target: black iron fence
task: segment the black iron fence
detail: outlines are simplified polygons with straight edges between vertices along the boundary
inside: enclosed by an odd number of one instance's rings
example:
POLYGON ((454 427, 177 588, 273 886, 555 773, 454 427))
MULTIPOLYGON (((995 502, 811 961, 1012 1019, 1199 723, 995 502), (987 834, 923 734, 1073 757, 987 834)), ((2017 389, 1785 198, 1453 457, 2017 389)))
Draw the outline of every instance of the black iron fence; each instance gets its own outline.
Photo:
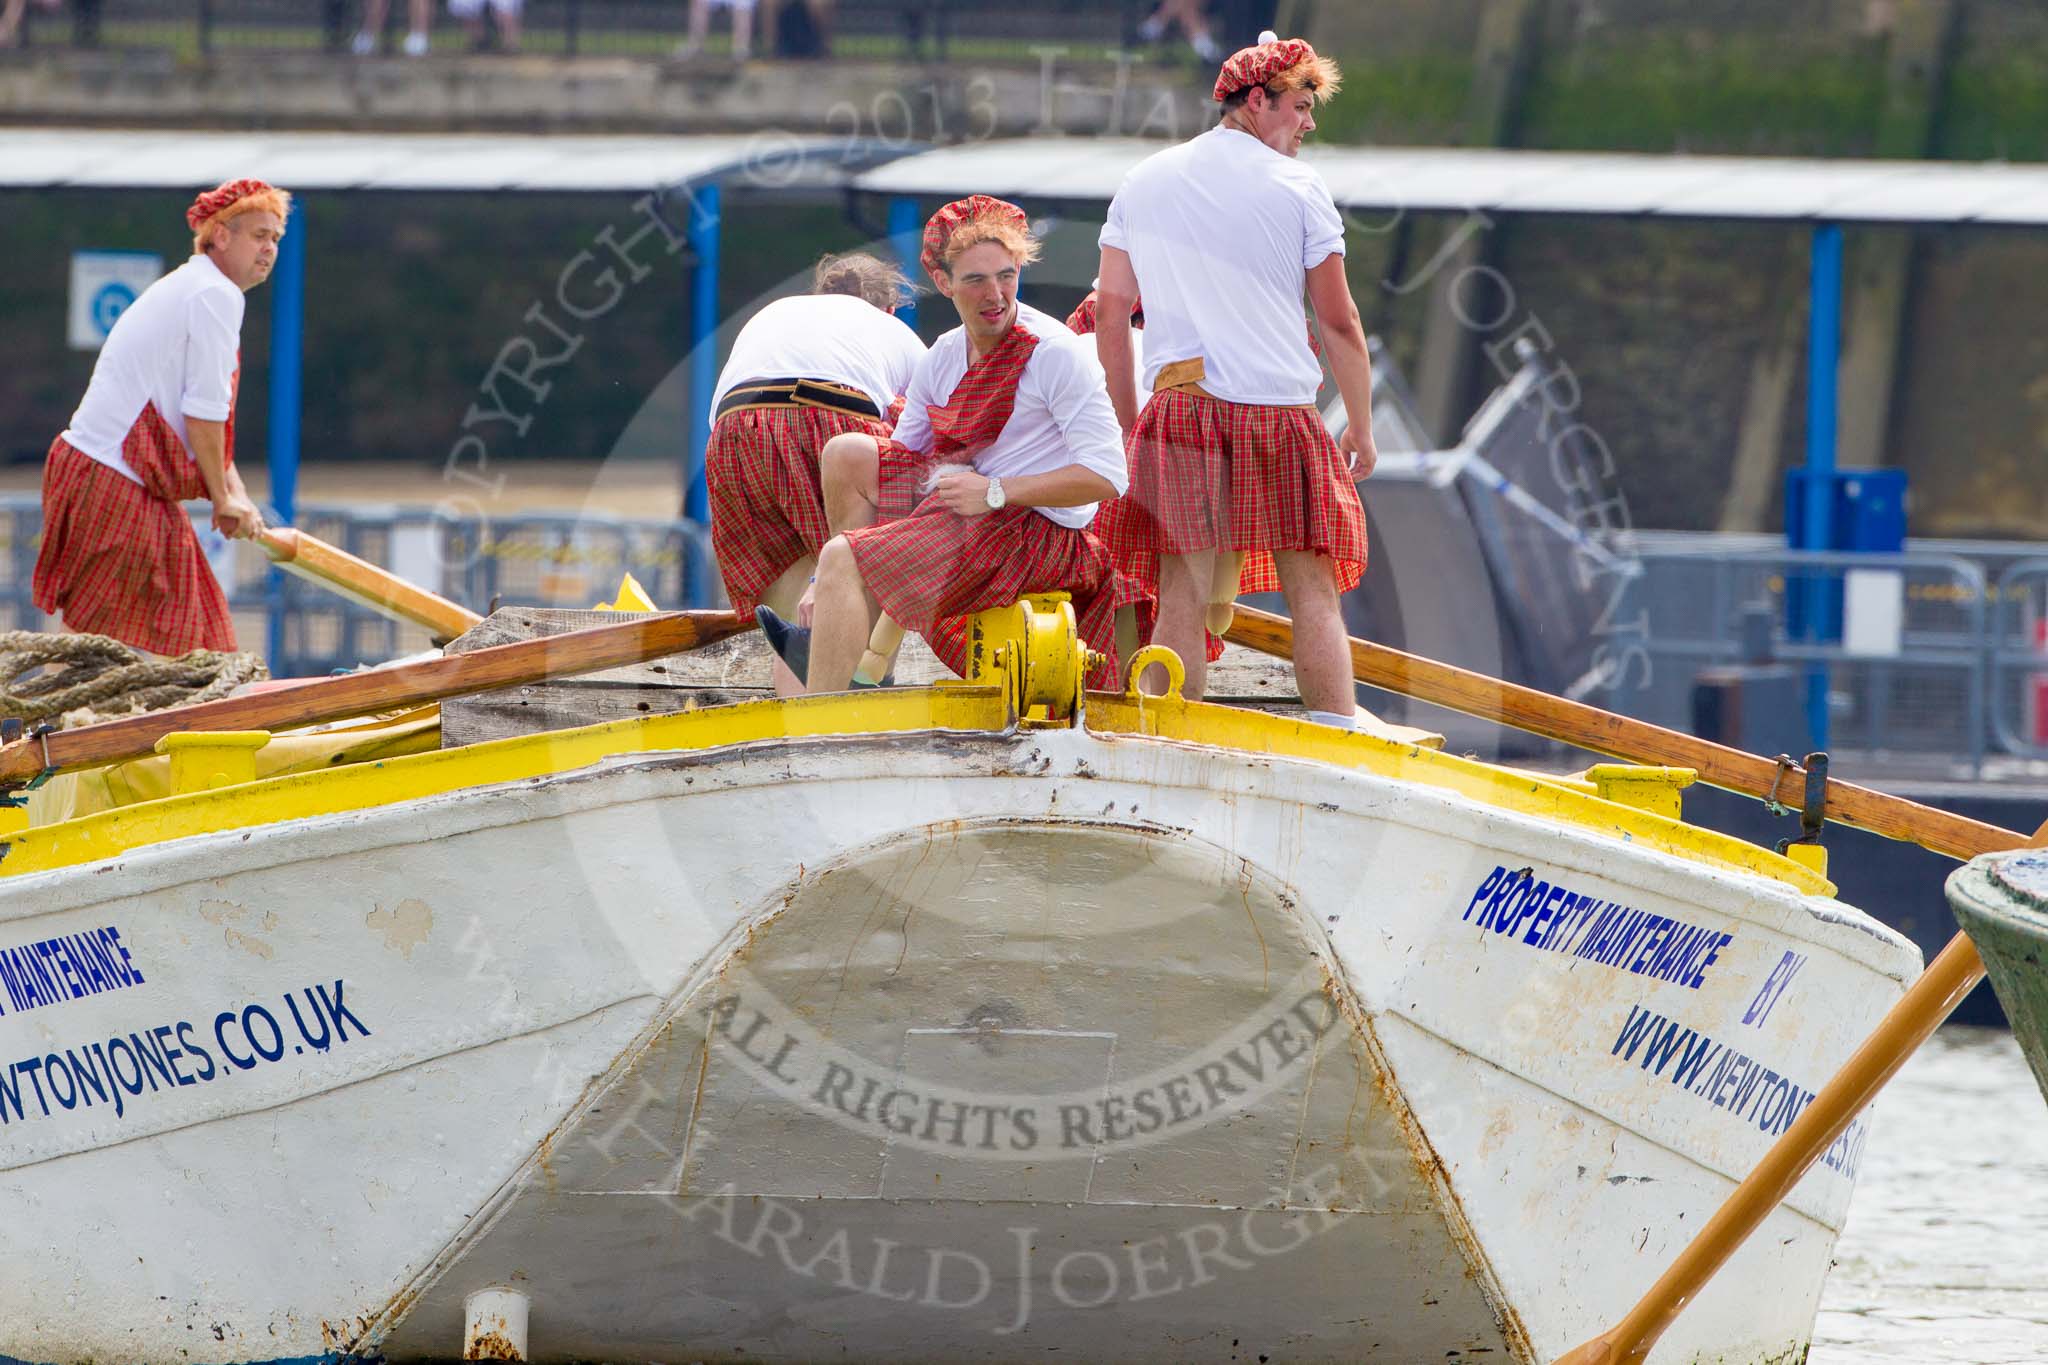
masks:
MULTIPOLYGON (((429 0, 425 52, 408 45, 413 0, 147 0, 34 0, 23 15, 19 40, 28 49, 162 50, 189 60, 220 52, 324 52, 340 55, 448 55, 481 49, 557 55, 614 55, 665 58, 676 54, 686 34, 690 0, 471 0, 447 6, 429 0), (516 26, 493 20, 499 4, 509 4, 516 26)), ((926 60, 1009 56, 1029 61, 1034 47, 1054 44, 1071 50, 1131 47, 1155 0, 1042 0, 1030 6, 991 0, 758 0, 752 51, 778 57, 864 56, 926 60)), ((731 54, 729 11, 717 11, 705 56, 731 54)))

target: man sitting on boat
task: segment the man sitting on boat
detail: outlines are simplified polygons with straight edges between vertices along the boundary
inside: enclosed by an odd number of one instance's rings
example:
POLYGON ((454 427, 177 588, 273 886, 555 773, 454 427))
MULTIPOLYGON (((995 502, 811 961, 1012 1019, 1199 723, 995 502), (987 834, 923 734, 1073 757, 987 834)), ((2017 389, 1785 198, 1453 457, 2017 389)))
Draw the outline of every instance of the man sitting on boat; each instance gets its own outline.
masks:
POLYGON ((124 311, 109 332, 80 405, 49 451, 43 478, 43 537, 31 584, 37 608, 61 616, 66 629, 104 635, 156 654, 177 655, 196 649, 235 650, 235 637, 227 603, 180 503, 201 497, 213 502, 212 526, 231 537, 253 537, 264 524, 232 461, 244 293, 269 278, 289 214, 290 195, 259 180, 239 178, 199 195, 185 215, 193 236, 193 255, 185 264, 152 284, 124 311))
MULTIPOLYGON (((1116 570, 1106 546, 1088 530, 1098 503, 1123 491, 1128 481, 1120 434, 1096 358, 1059 320, 1017 301, 1020 272, 1040 250, 1021 208, 980 194, 942 207, 925 227, 921 262, 940 293, 952 301, 963 324, 939 339, 916 368, 893 440, 885 443, 846 438, 834 443, 843 471, 860 482, 867 522, 833 537, 820 556, 812 639, 767 611, 762 625, 780 653, 808 650, 808 691, 820 692, 881 683, 880 676, 856 676, 878 612, 927 637, 942 661, 963 672, 958 630, 940 631, 941 623, 1043 591, 1071 593, 1082 635, 1108 662, 1097 671, 1097 686, 1116 680, 1115 612, 1144 597, 1137 584, 1116 570)), ((835 462, 828 450, 826 481, 831 496, 835 462)))
MULTIPOLYGON (((888 415, 925 351, 915 332, 891 312, 908 293, 908 282, 898 269, 864 252, 827 257, 814 269, 812 294, 772 301, 740 330, 713 396, 715 420, 705 454, 713 548, 732 605, 744 614, 764 605, 791 616, 816 569, 818 552, 833 531, 819 475, 820 454, 829 440, 848 432, 883 439, 892 428, 888 415)), ((802 690, 798 676, 778 661, 773 682, 781 696, 802 690)))
POLYGON ((1366 521, 1355 484, 1374 465, 1366 337, 1344 275, 1344 226, 1325 181, 1295 156, 1320 104, 1338 89, 1339 70, 1304 41, 1268 37, 1229 58, 1213 87, 1224 113, 1218 127, 1150 157, 1128 174, 1112 202, 1101 237, 1096 343, 1119 420, 1130 433, 1131 490, 1104 510, 1101 533, 1158 591, 1157 641, 1174 649, 1187 666, 1186 694, 1201 697, 1209 654, 1205 628, 1225 624, 1243 564, 1242 591, 1284 591, 1293 620, 1296 680, 1312 719, 1344 727, 1355 724, 1354 686, 1338 595, 1358 583, 1366 560, 1366 521), (1303 327, 1304 289, 1322 328, 1330 366, 1351 420, 1341 446, 1331 439, 1314 404, 1323 372, 1303 327), (1140 414, 1131 373, 1129 314, 1142 292, 1146 305, 1144 377, 1152 395, 1140 414))

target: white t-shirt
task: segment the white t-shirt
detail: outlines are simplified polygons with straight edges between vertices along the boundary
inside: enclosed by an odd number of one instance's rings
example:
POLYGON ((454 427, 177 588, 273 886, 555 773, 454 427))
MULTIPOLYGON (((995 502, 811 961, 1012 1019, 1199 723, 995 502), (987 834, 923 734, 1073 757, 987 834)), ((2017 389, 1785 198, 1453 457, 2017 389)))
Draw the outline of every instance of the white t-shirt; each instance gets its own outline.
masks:
MULTIPOLYGON (((1106 478, 1121 495, 1130 481, 1121 435, 1091 338, 1074 335, 1059 319, 1019 302, 1018 321, 1038 339, 1020 379, 1012 414, 997 439, 973 459, 977 473, 997 478, 1046 473, 1078 463, 1106 478)), ((934 343, 912 377, 895 438, 916 451, 930 451, 934 441, 926 407, 944 405, 969 368, 969 346, 964 326, 947 332, 934 343)), ((1062 508, 1033 508, 1058 524, 1076 529, 1089 525, 1099 504, 1062 508)))
POLYGON ((196 256, 148 287, 117 319, 101 350, 85 395, 61 438, 85 455, 140 484, 141 480, 122 455, 122 445, 146 405, 152 402, 190 454, 187 418, 224 422, 232 414, 232 388, 244 309, 244 293, 205 256, 196 256))
POLYGON ((1321 383, 1322 369, 1307 342, 1304 301, 1306 271, 1344 252, 1344 227, 1326 183, 1311 166, 1275 151, 1247 133, 1220 126, 1150 157, 1128 172, 1110 206, 1099 243, 1130 255, 1145 312, 1145 392, 1163 364, 1200 357, 1205 361, 1204 388, 1219 398, 1247 404, 1292 405, 1313 402, 1321 383))
POLYGON ((926 351, 914 330, 898 318, 858 298, 837 294, 795 296, 772 301, 747 321, 736 338, 713 395, 713 411, 732 387, 755 379, 806 378, 829 381, 861 390, 884 412, 904 392, 912 372, 926 351))

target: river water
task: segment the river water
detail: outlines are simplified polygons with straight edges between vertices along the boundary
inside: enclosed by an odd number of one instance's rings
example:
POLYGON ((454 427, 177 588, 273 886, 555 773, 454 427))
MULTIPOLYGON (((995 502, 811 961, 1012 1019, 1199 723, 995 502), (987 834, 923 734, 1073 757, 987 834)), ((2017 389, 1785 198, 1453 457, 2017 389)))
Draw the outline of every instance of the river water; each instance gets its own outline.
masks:
POLYGON ((1809 1365, 1859 1365, 1863 1362, 1913 1362, 1917 1365, 2035 1365, 2048 1359, 2048 1110, 2015 1041, 2001 1030, 1951 1026, 1932 1039, 1878 1098, 1869 1146, 1820 1308, 1809 1365))

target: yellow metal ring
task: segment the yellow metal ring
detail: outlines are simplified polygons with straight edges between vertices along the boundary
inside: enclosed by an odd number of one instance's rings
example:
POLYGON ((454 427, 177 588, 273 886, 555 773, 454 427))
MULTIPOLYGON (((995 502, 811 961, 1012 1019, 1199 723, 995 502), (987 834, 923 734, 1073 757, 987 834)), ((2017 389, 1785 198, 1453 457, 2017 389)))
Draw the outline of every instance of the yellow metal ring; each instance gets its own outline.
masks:
POLYGON ((1131 659, 1127 680, 1127 695, 1135 699, 1142 697, 1138 683, 1146 669, 1155 664, 1164 668, 1168 676, 1167 690, 1163 695, 1176 700, 1181 699, 1186 678, 1186 669, 1179 655, 1169 647, 1153 644, 1140 648, 1131 659))

